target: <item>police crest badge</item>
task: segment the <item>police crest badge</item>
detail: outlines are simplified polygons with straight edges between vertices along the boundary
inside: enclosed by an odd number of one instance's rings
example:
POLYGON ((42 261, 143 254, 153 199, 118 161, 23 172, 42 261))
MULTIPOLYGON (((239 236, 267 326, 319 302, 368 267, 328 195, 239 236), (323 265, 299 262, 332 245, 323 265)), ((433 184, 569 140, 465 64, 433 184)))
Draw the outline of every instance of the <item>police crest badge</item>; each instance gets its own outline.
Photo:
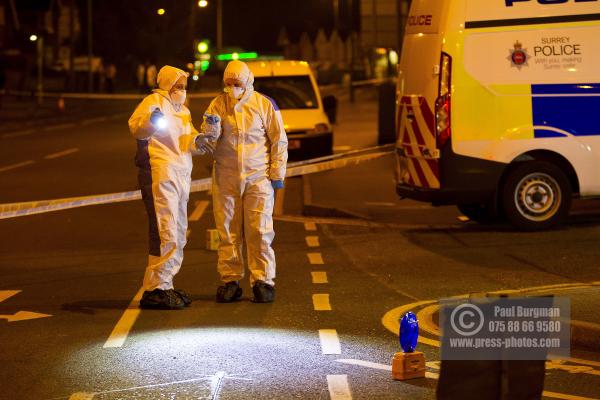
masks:
POLYGON ((511 62, 511 66, 515 67, 520 70, 524 66, 528 66, 529 54, 527 53, 527 49, 524 49, 522 44, 517 40, 514 45, 514 49, 509 49, 509 56, 506 58, 511 62))

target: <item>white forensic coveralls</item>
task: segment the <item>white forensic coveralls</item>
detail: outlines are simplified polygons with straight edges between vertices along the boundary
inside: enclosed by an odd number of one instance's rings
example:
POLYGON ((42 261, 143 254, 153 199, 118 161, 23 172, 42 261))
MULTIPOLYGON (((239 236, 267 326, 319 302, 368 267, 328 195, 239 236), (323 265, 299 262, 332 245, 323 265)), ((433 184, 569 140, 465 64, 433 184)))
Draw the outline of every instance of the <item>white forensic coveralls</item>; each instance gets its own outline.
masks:
POLYGON ((185 71, 165 65, 159 72, 157 81, 159 88, 142 100, 129 120, 129 127, 132 134, 137 140, 138 148, 136 156, 136 164, 139 168, 138 180, 149 219, 149 255, 143 286, 146 291, 173 289, 173 278, 180 269, 183 258, 183 250, 186 243, 187 213, 192 167, 192 152, 197 153, 194 141, 198 133, 192 125, 190 111, 184 104, 174 104, 168 92, 181 76, 189 76, 185 71), (166 127, 158 129, 150 121, 151 114, 157 107, 161 110, 166 120, 166 127))
POLYGON ((212 101, 205 113, 220 116, 221 123, 214 132, 212 127, 204 121, 201 131, 213 140, 217 139, 214 155, 213 184, 214 216, 220 239, 218 254, 218 271, 223 282, 240 281, 244 275, 242 248, 245 240, 251 287, 256 281, 261 280, 270 285, 274 285, 276 265, 274 252, 271 245, 275 235, 273 225, 274 190, 270 181, 283 181, 286 173, 287 153, 287 139, 280 111, 273 100, 253 90, 253 77, 244 62, 230 62, 226 70, 225 78, 229 72, 246 84, 246 90, 239 100, 232 99, 227 93, 223 93, 212 101))

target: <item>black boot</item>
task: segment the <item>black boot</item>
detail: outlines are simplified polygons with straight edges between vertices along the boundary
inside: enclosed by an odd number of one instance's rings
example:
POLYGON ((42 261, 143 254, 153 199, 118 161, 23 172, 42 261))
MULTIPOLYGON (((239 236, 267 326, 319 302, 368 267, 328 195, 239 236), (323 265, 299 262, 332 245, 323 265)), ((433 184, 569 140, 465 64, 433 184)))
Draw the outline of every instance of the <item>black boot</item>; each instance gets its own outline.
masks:
POLYGON ((267 284, 263 281, 258 280, 253 286, 253 291, 254 297, 253 302, 258 303, 270 303, 274 301, 275 297, 275 290, 274 286, 267 284))
POLYGON ((231 281, 233 282, 229 282, 223 286, 219 286, 217 290, 216 297, 216 302, 221 303, 228 303, 233 302, 239 299, 242 295, 242 290, 239 286, 239 282, 235 281, 231 281))
POLYGON ((192 301, 189 295, 184 291, 180 289, 172 289, 175 294, 180 297, 186 307, 190 306, 192 302, 192 301))
POLYGON ((182 309, 185 305, 182 299, 172 290, 167 290, 155 289, 151 291, 145 291, 140 302, 140 308, 145 309, 161 309, 165 310, 178 309, 182 309))

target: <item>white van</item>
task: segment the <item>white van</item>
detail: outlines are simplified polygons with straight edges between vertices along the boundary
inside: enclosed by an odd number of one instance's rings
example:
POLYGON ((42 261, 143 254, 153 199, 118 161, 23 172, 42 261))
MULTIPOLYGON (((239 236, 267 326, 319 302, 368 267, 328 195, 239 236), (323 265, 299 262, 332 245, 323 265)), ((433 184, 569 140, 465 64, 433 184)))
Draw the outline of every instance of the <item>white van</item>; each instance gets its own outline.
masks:
POLYGON ((591 197, 600 195, 600 0, 413 0, 407 24, 400 63, 397 96, 397 158, 396 171, 397 191, 400 196, 439 204, 456 204, 463 213, 474 220, 482 220, 496 214, 504 216, 517 227, 526 230, 542 229, 555 225, 568 213, 572 196, 591 197))
POLYGON ((333 129, 326 112, 336 112, 332 110, 325 110, 321 96, 316 80, 308 63, 304 61, 281 60, 283 61, 259 61, 247 63, 255 77, 254 86, 255 90, 274 99, 281 111, 286 131, 288 135, 288 152, 290 161, 297 161, 333 154, 333 129))

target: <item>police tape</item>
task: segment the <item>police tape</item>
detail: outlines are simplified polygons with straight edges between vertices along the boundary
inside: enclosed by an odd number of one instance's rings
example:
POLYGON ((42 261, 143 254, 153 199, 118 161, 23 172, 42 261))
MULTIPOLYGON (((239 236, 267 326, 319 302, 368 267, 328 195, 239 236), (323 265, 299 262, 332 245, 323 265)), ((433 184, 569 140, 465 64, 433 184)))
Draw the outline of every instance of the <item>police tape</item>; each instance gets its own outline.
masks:
MULTIPOLYGON (((88 206, 118 203, 142 199, 140 190, 133 191, 59 199, 0 204, 0 219, 6 219, 88 206)), ((286 177, 288 178, 352 166, 393 154, 388 145, 329 156, 288 164, 286 177), (364 153, 373 150, 379 150, 378 152, 358 155, 348 157, 348 154, 364 153)), ((191 181, 190 192, 199 192, 211 190, 212 185, 212 177, 191 181)))

